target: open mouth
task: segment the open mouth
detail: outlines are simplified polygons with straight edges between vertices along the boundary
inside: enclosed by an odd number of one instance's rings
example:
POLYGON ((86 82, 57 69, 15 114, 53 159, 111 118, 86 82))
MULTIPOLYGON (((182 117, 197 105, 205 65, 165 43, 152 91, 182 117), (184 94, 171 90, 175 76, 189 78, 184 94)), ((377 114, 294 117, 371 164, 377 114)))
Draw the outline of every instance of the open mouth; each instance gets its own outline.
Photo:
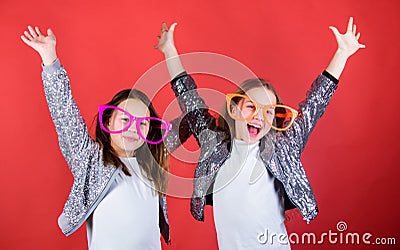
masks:
POLYGON ((250 137, 257 137, 257 136, 261 130, 261 125, 253 123, 247 123, 247 127, 250 137))

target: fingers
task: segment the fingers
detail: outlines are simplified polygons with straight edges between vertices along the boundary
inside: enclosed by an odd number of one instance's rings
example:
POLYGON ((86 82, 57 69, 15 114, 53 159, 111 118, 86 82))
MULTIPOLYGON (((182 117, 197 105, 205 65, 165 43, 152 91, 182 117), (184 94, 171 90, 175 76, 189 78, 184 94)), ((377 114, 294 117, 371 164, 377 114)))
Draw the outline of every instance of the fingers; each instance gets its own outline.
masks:
POLYGON ((32 40, 33 40, 33 37, 28 33, 30 32, 24 31, 24 34, 27 39, 32 40))
POLYGON ((176 22, 171 25, 169 29, 168 28, 167 24, 164 21, 162 24, 162 27, 160 31, 160 32, 162 36, 164 32, 166 32, 173 31, 170 33, 173 33, 176 25, 178 24, 176 22))
POLYGON ((348 32, 352 32, 353 24, 353 17, 350 17, 349 20, 348 24, 347 29, 348 32))
POLYGON ((48 30, 47 28, 47 35, 50 36, 54 37, 55 38, 54 32, 49 28, 48 30))
POLYGON ((38 35, 41 36, 42 34, 40 30, 37 26, 35 26, 35 30, 38 35))
POLYGON ((24 40, 22 41, 28 45, 30 45, 30 40, 29 40, 25 37, 27 36, 21 35, 21 39, 24 40))
POLYGON ((36 38, 38 35, 34 29, 30 26, 28 26, 28 28, 30 35, 34 38, 36 38))
POLYGON ((160 34, 163 35, 163 33, 168 32, 168 28, 166 23, 164 21, 162 24, 162 28, 160 30, 160 34))
POLYGON ((162 24, 162 31, 168 31, 168 28, 166 23, 164 21, 162 24))
MULTIPOLYGON (((350 17, 348 25, 348 30, 346 31, 350 31, 349 29, 351 26, 351 31, 352 33, 355 37, 357 41, 358 41, 361 35, 359 31, 357 34, 357 27, 354 23, 353 25, 353 17, 350 17)), ((364 44, 359 44, 359 48, 366 48, 366 45, 364 44)))
POLYGON ((329 27, 332 31, 336 37, 340 35, 340 34, 337 28, 333 26, 329 26, 329 27))
MULTIPOLYGON (((31 34, 27 31, 24 31, 23 35, 21 35, 21 39, 24 40, 22 41, 28 45, 30 45, 31 41, 32 39, 33 41, 33 38, 31 34)), ((28 26, 28 31, 30 27, 31 26, 28 26)))
POLYGON ((30 46, 32 42, 32 40, 33 40, 38 36, 35 30, 30 26, 28 26, 28 31, 24 31, 23 35, 21 35, 21 40, 22 38, 23 42, 30 46))
POLYGON ((176 22, 174 23, 170 26, 170 31, 172 31, 172 33, 173 33, 177 24, 176 22))
POLYGON ((24 31, 24 36, 21 36, 21 38, 25 43, 29 42, 42 35, 39 28, 36 25, 34 29, 32 26, 28 26, 28 31, 24 31))
MULTIPOLYGON (((359 39, 361 34, 360 33, 359 31, 356 36, 355 35, 357 42, 359 39)), ((364 44, 360 44, 359 42, 359 48, 366 48, 366 45, 364 44)))
MULTIPOLYGON (((356 40, 358 41, 360 37, 360 36, 361 35, 359 31, 355 36, 356 40)), ((359 48, 366 48, 366 45, 364 44, 360 44, 359 42, 359 48)))

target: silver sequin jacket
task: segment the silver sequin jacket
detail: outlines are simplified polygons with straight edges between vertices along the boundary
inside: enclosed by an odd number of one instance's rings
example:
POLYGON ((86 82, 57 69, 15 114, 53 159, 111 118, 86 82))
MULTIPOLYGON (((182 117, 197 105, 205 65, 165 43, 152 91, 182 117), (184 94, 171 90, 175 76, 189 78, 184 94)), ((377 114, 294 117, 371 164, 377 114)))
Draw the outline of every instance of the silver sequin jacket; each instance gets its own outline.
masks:
MULTIPOLYGON (((272 131, 260 140, 260 156, 266 167, 276 179, 277 189, 285 209, 298 208, 307 224, 317 215, 318 210, 315 198, 309 182, 300 160, 300 156, 311 133, 317 122, 324 112, 337 86, 338 80, 325 71, 316 78, 306 95, 305 100, 300 103, 299 108, 300 114, 296 119, 291 128, 284 132, 278 132, 272 131)), ((225 140, 225 132, 218 131, 214 117, 209 113, 206 105, 197 92, 195 83, 192 77, 184 73, 177 77, 171 82, 173 91, 177 97, 182 111, 186 116, 186 123, 182 125, 191 131, 201 148, 201 155, 195 173, 194 188, 191 203, 191 212, 195 219, 204 221, 204 206, 213 202, 208 197, 212 196, 213 183, 219 169, 230 155, 230 142, 225 140)))
MULTIPOLYGON (((77 230, 86 220, 105 196, 117 176, 123 174, 122 169, 104 165, 102 158, 102 147, 90 137, 86 124, 82 117, 71 92, 70 83, 67 74, 65 70, 57 59, 52 65, 43 67, 42 77, 46 99, 48 104, 49 110, 57 132, 60 149, 68 165, 73 176, 73 184, 62 213, 58 219, 58 223, 63 233, 68 236, 77 230)), ((185 124, 185 120, 180 117, 171 122, 174 129, 168 134, 168 150, 172 151, 190 136, 190 132, 179 127, 179 124, 185 124)), ((159 220, 160 231, 167 244, 170 240, 166 201, 166 197, 160 197, 159 200, 160 207, 159 220)))

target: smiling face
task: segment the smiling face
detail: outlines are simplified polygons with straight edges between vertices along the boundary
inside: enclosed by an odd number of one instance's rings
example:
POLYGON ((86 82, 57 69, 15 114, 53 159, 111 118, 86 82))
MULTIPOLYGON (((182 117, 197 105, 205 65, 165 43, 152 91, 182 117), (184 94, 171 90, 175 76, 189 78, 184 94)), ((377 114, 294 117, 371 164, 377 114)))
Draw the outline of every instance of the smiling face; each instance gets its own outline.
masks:
POLYGON ((236 139, 242 140, 250 144, 258 142, 261 138, 267 134, 271 128, 265 120, 266 118, 272 125, 274 117, 274 108, 266 111, 266 116, 264 116, 262 110, 257 110, 258 107, 253 103, 249 100, 251 99, 258 103, 263 105, 267 105, 276 104, 277 100, 275 94, 270 90, 264 87, 256 87, 250 89, 246 91, 245 95, 251 98, 249 99, 244 99, 240 100, 236 109, 232 112, 235 112, 235 115, 243 117, 248 117, 255 113, 254 117, 249 120, 235 120, 235 135, 236 139))
MULTIPOLYGON (((114 134, 110 134, 111 145, 119 157, 129 157, 135 155, 135 151, 143 145, 144 141, 138 134, 136 123, 134 120, 129 128, 129 129, 121 133, 114 134)), ((143 117, 150 116, 150 112, 147 106, 143 102, 138 99, 129 98, 121 102, 118 107, 125 110, 135 117, 143 117)), ((120 130, 126 126, 129 121, 129 117, 121 111, 115 110, 112 115, 107 126, 109 130, 120 130)), ((146 138, 149 131, 149 121, 143 120, 139 126, 141 134, 146 138)))

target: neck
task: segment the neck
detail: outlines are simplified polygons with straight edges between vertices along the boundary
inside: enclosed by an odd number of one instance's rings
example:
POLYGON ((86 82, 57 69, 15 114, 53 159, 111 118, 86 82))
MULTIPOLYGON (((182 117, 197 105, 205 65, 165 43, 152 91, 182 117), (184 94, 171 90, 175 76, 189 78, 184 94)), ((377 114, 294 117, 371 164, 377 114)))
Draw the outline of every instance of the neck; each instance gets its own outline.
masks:
POLYGON ((124 158, 135 157, 135 151, 129 152, 131 151, 120 150, 118 151, 116 151, 117 156, 121 158, 124 158))

